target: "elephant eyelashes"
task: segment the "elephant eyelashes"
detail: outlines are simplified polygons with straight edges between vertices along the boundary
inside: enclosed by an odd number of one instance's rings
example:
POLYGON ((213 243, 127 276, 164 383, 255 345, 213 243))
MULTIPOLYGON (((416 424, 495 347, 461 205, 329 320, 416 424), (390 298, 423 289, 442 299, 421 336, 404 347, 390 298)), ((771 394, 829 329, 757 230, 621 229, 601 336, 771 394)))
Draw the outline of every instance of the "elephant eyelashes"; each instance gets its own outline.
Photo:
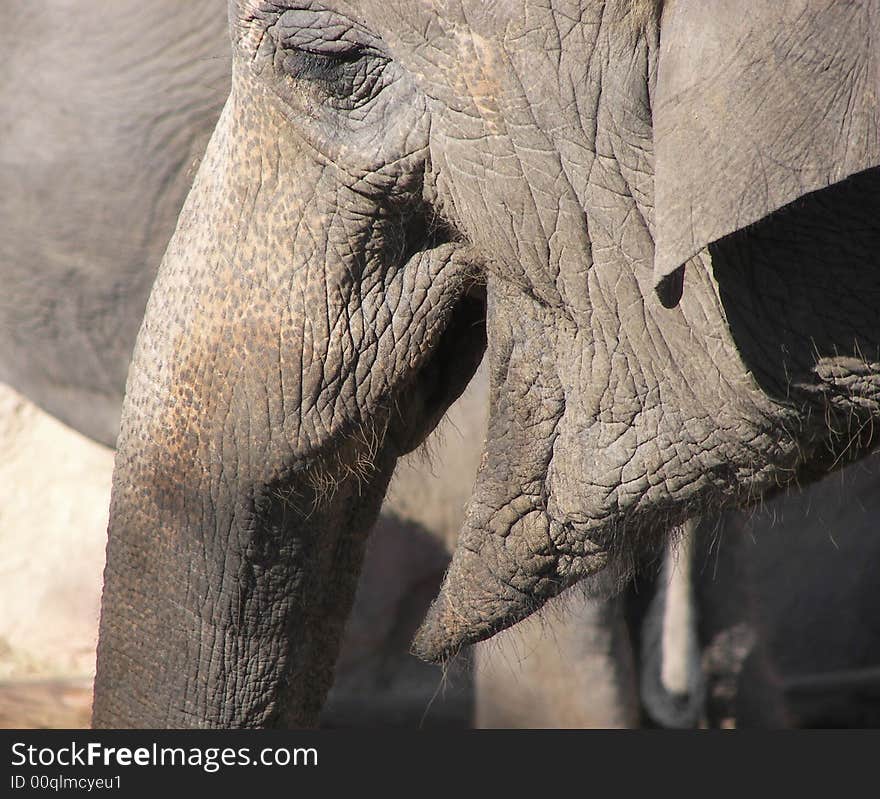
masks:
POLYGON ((360 51, 338 54, 317 53, 304 51, 289 51, 284 54, 281 64, 284 73, 294 80, 308 82, 342 107, 357 107, 371 100, 378 92, 382 84, 381 77, 386 61, 377 56, 364 56, 360 51))
POLYGON ((350 105, 358 105, 370 99, 377 90, 382 70, 389 60, 378 48, 380 40, 354 23, 332 12, 311 10, 289 10, 281 15, 268 29, 276 45, 276 63, 282 73, 296 81, 311 84, 330 97, 350 105))
POLYGON ((326 53, 303 49, 288 50, 283 54, 282 63, 283 72, 295 79, 311 81, 320 84, 329 90, 340 89, 353 83, 364 69, 363 54, 361 48, 353 48, 349 51, 326 53))

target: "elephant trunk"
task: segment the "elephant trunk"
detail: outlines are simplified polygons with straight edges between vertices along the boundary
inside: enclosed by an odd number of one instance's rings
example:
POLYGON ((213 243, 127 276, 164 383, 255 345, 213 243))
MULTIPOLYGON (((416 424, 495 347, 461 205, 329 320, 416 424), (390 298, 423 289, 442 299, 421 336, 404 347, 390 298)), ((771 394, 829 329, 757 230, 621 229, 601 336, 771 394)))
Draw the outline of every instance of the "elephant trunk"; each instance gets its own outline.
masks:
POLYGON ((291 127, 273 92, 254 90, 245 64, 233 70, 233 88, 169 245, 148 304, 132 361, 117 451, 95 692, 94 721, 99 726, 253 726, 313 724, 329 688, 344 622, 351 608, 367 533, 375 519, 397 457, 420 443, 470 379, 483 353, 482 306, 467 245, 448 240, 422 217, 421 186, 381 174, 356 179, 339 164, 322 159, 291 127))
POLYGON ((328 269, 294 234, 314 197, 305 164, 294 149, 275 158, 273 174, 261 150, 239 147, 231 131, 244 128, 255 136, 260 127, 232 97, 224 111, 162 264, 138 338, 128 382, 115 468, 94 701, 94 724, 103 727, 261 726, 314 724, 330 684, 343 626, 353 601, 366 535, 378 513, 398 449, 384 444, 391 411, 371 413, 368 422, 339 410, 347 377, 341 357, 327 350, 330 337, 313 332, 327 322, 329 299, 323 281, 328 269), (290 163, 303 184, 287 215, 271 214, 261 206, 279 207, 290 163), (278 262, 286 266, 283 274, 259 266, 278 262), (290 248, 281 254, 269 247, 279 242, 290 248))
POLYGON ((225 491, 212 480, 214 511, 194 493, 173 486, 149 483, 162 470, 125 450, 119 454, 111 514, 93 719, 95 727, 249 727, 314 725, 330 685, 343 627, 353 600, 367 532, 377 514, 391 465, 379 470, 359 496, 355 480, 337 488, 334 501, 322 503, 312 487, 296 482, 247 489, 234 483, 225 491), (133 512, 145 491, 160 500, 149 503, 156 513, 133 512))

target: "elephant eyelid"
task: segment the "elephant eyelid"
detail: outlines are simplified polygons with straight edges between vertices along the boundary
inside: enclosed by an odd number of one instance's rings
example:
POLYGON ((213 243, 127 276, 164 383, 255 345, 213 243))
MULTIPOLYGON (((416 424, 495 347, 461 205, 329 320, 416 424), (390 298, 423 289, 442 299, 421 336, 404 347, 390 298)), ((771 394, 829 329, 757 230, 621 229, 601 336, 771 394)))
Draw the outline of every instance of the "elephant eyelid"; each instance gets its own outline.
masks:
POLYGON ((356 22, 333 12, 311 7, 307 9, 289 9, 273 17, 265 31, 274 51, 273 58, 278 74, 294 81, 297 86, 309 85, 338 110, 350 110, 362 106, 376 98, 386 83, 384 72, 391 60, 386 54, 381 39, 356 22))
POLYGON ((361 53, 353 52, 333 55, 301 49, 287 49, 281 62, 284 72, 291 77, 323 85, 329 91, 335 94, 346 95, 350 94, 353 86, 363 74, 361 53))
POLYGON ((279 46, 304 53, 341 61, 350 61, 368 55, 382 55, 381 39, 357 24, 333 12, 317 10, 297 10, 291 9, 281 14, 270 29, 279 46))

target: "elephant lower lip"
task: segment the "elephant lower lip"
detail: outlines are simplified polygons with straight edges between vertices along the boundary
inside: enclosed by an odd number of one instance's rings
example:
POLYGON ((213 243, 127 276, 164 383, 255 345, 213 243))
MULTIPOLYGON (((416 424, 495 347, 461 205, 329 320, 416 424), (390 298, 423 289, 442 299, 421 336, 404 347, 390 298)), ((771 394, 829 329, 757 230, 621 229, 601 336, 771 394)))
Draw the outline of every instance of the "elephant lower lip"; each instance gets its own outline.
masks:
POLYGON ((446 604, 445 598, 441 596, 430 608, 411 645, 411 652, 417 657, 427 662, 436 663, 448 662, 459 654, 462 648, 490 638, 528 615, 531 611, 526 611, 517 617, 484 622, 478 625, 455 625, 456 615, 446 604))

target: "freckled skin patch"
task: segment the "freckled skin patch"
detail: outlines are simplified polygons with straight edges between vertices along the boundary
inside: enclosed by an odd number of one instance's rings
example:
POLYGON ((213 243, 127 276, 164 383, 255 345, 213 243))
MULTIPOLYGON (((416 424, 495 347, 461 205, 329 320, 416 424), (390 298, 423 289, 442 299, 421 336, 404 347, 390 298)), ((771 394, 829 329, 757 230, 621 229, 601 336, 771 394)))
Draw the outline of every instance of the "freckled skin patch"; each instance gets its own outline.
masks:
POLYGON ((488 135, 501 135, 505 134, 503 118, 499 111, 496 99, 503 90, 503 85, 497 72, 498 49, 496 44, 476 34, 456 28, 454 38, 457 49, 458 74, 453 78, 453 87, 464 96, 469 96, 483 121, 488 135))

